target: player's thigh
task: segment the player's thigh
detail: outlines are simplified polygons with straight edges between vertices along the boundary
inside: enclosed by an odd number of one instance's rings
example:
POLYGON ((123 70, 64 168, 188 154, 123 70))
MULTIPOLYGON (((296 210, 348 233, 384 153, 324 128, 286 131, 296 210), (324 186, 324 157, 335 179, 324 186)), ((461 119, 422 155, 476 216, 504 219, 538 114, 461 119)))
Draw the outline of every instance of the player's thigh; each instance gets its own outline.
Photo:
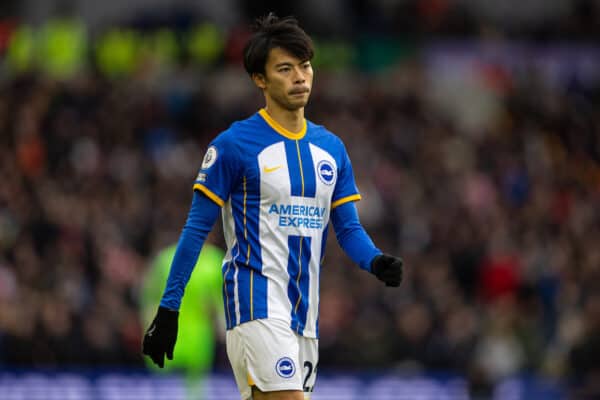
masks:
POLYGON ((267 320, 256 320, 244 323, 232 329, 227 332, 227 352, 240 393, 244 399, 250 397, 252 387, 257 387, 261 392, 298 391, 301 395, 303 388, 303 371, 300 356, 299 337, 289 328, 289 324, 284 321, 265 319, 267 320))
POLYGON ((252 400, 305 400, 303 392, 295 390, 294 391, 290 390, 277 391, 267 392, 263 392, 255 386, 252 386, 252 400))

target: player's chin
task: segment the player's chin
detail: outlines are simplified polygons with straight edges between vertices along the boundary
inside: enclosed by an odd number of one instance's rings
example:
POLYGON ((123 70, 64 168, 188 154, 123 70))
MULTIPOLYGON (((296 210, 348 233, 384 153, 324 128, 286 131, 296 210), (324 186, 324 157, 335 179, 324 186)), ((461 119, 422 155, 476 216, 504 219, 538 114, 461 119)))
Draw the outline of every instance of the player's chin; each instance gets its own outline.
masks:
POLYGON ((291 109, 296 109, 300 108, 305 107, 308 102, 309 96, 307 95, 303 97, 301 97, 293 98, 289 99, 288 103, 291 109))

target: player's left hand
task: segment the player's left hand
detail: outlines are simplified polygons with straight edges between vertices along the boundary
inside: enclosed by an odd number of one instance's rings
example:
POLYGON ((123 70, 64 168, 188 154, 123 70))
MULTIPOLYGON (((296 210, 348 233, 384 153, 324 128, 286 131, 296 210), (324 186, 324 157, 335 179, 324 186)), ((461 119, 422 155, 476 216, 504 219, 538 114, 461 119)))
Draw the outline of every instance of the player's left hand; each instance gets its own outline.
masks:
POLYGON ((374 257, 371 263, 371 272, 380 280, 385 282, 386 286, 394 287, 398 287, 402 281, 403 269, 403 260, 399 257, 392 256, 387 254, 381 254, 375 257, 374 257))
POLYGON ((166 355, 169 360, 173 360, 173 353, 176 341, 178 328, 178 319, 179 311, 171 310, 161 306, 159 307, 156 315, 153 321, 144 335, 142 349, 143 354, 150 356, 153 362, 161 368, 164 368, 164 356, 166 355))

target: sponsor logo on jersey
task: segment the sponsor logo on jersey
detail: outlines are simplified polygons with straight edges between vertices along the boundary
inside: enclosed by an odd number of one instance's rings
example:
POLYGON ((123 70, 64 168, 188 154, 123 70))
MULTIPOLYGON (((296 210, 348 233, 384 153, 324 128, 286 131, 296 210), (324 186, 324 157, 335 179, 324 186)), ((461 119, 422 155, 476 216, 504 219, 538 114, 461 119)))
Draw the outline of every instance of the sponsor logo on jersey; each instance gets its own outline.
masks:
POLYGON ((324 219, 326 208, 314 206, 285 204, 272 204, 268 210, 269 215, 279 215, 278 222, 280 227, 306 228, 317 229, 323 229, 324 225, 324 219))
POLYGON ((279 376, 286 378, 290 378, 294 376, 296 368, 294 363, 292 359, 288 357, 283 357, 277 361, 275 369, 279 376))
POLYGON ((211 167, 215 162, 217 158, 218 153, 216 147, 214 146, 210 146, 207 150, 202 162, 201 169, 207 169, 211 167))
POLYGON ((207 178, 207 174, 205 173, 199 173, 196 178, 196 181, 199 182, 205 182, 207 178))
POLYGON ((275 171, 283 167, 281 166, 283 165, 277 165, 272 167, 264 166, 263 171, 266 173, 270 173, 275 171))
POLYGON ((331 185, 335 183, 336 173, 334 167, 330 161, 323 160, 318 163, 317 168, 317 174, 322 182, 327 185, 331 185))

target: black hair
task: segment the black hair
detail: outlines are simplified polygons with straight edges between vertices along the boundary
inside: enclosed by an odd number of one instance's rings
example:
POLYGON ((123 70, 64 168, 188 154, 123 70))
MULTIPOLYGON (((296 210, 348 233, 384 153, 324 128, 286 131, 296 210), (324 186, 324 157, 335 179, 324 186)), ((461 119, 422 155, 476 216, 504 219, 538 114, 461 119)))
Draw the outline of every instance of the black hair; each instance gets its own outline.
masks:
POLYGON ((253 27, 254 33, 247 43, 244 49, 244 67, 250 76, 256 73, 265 73, 265 67, 270 50, 279 47, 287 51, 302 61, 307 61, 312 59, 314 55, 314 50, 312 40, 298 24, 298 21, 293 17, 278 18, 275 14, 271 13, 266 16, 258 18, 253 27))

